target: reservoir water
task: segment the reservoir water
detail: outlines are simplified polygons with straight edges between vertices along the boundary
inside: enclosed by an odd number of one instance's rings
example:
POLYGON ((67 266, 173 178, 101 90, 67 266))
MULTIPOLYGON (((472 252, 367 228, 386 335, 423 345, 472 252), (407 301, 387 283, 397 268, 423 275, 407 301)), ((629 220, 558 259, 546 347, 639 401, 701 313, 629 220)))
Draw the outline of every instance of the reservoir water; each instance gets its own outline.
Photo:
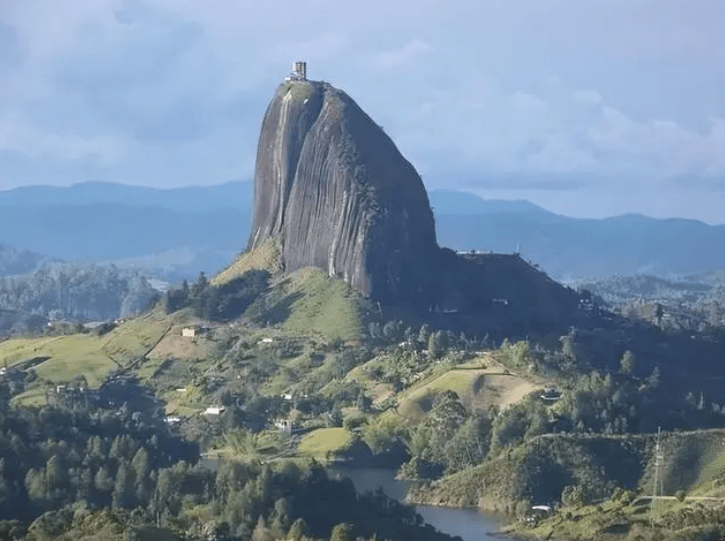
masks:
MULTIPOLYGON (((472 509, 460 509, 421 505, 416 505, 414 510, 429 524, 441 532, 454 536, 458 536, 465 541, 490 541, 496 539, 500 541, 502 535, 496 534, 503 524, 503 518, 495 515, 472 509)), ((395 479, 395 471, 391 469, 371 468, 355 468, 335 467, 326 469, 329 476, 334 478, 349 477, 359 493, 374 492, 380 487, 390 497, 403 502, 407 495, 409 483, 395 479)), ((214 471, 218 468, 219 462, 217 458, 205 458, 200 462, 206 467, 214 471)))
MULTIPOLYGON (((459 536, 465 541, 482 541, 500 539, 500 535, 495 534, 500 528, 503 522, 501 517, 471 509, 458 509, 421 505, 416 505, 415 510, 421 515, 425 522, 431 525, 441 532, 454 536, 459 536)), ((408 483, 395 479, 395 471, 388 469, 356 468, 347 468, 338 467, 328 469, 328 473, 332 476, 342 476, 350 478, 358 492, 376 491, 379 487, 389 496, 400 501, 404 500, 407 494, 408 483)))

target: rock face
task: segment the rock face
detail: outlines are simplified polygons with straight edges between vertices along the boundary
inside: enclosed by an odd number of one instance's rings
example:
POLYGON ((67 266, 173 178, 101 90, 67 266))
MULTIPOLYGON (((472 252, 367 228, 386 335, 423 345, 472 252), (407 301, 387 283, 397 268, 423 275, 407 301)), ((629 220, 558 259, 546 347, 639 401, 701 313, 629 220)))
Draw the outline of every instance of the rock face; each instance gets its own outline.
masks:
POLYGON ((388 306, 405 304, 419 316, 443 326, 453 325, 479 332, 482 326, 521 329, 563 323, 577 306, 577 296, 517 256, 499 254, 474 256, 458 254, 437 245, 432 210, 421 178, 380 127, 347 94, 322 82, 294 81, 280 85, 265 114, 259 142, 255 175, 254 220, 248 247, 250 251, 269 239, 282 242, 282 268, 287 274, 308 265, 324 269, 330 276, 342 278, 363 294, 388 306))
POLYGON ((374 299, 389 303, 426 297, 432 278, 431 267, 438 253, 433 214, 421 178, 380 127, 345 93, 325 83, 306 81, 295 81, 280 85, 265 114, 259 142, 255 175, 254 219, 248 249, 252 249, 268 238, 282 239, 282 254, 285 273, 307 266, 315 266, 347 281, 357 290, 374 299))

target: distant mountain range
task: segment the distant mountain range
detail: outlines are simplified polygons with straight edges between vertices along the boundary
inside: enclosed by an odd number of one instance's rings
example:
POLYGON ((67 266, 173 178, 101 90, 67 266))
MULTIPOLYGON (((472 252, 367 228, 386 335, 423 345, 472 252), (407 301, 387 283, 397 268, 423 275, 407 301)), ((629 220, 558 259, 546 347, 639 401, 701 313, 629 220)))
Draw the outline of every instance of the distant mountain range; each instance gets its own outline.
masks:
POLYGON ((605 219, 580 219, 554 214, 526 201, 485 201, 473 195, 452 191, 432 191, 431 202, 434 208, 439 243, 458 250, 489 250, 497 252, 518 252, 558 279, 572 279, 597 276, 643 274, 669 276, 704 272, 725 268, 725 225, 712 226, 699 221, 675 218, 658 220, 634 213, 605 219))
MULTIPOLYGON (((94 262, 115 261, 119 266, 144 268, 172 282, 201 272, 214 273, 245 247, 250 230, 253 187, 251 182, 239 181, 216 186, 161 189, 95 182, 81 183, 68 188, 33 186, 0 192, 0 244, 0 275, 31 271, 45 258, 94 262)), ((504 252, 517 251, 556 278, 565 279, 643 273, 664 276, 698 273, 725 267, 725 225, 711 226, 698 221, 679 219, 654 219, 639 215, 627 215, 605 219, 576 219, 551 213, 527 201, 484 200, 472 194, 450 190, 433 190, 428 194, 434 211, 439 244, 455 249, 504 252)))
POLYGON ((157 276, 173 281, 196 276, 201 271, 212 273, 225 266, 246 243, 251 219, 252 184, 248 182, 235 182, 209 187, 188 187, 165 190, 100 182, 88 182, 69 187, 31 186, 0 192, 0 242, 66 261, 77 260, 96 263, 113 262, 119 266, 146 269, 157 276))

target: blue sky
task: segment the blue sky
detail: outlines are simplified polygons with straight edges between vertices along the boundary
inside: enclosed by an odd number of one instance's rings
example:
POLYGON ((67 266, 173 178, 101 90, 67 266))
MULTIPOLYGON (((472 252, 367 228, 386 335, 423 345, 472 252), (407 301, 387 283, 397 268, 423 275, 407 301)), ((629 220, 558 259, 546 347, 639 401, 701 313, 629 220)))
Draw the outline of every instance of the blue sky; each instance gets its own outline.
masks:
POLYGON ((456 188, 492 198, 527 199, 564 215, 601 217, 635 211, 654 216, 680 216, 725 224, 725 3, 720 0, 373 0, 350 2, 346 0, 128 0, 0 0, 0 190, 27 184, 67 185, 91 179, 164 187, 213 184, 252 177, 260 119, 276 85, 288 74, 292 60, 307 60, 309 78, 326 80, 348 92, 391 135, 407 158, 418 168, 428 188, 456 188))

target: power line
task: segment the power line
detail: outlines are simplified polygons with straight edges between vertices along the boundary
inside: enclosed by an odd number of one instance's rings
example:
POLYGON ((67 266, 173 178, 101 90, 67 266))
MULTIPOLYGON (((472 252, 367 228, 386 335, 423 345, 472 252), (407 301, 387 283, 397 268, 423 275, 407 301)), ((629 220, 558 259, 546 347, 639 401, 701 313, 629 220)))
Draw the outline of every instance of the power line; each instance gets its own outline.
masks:
POLYGON ((661 453, 660 440, 661 429, 659 426, 658 429, 655 453, 655 469, 652 500, 650 507, 650 524, 653 529, 654 525, 654 515, 655 503, 658 495, 659 483, 659 469, 664 457, 661 453))

